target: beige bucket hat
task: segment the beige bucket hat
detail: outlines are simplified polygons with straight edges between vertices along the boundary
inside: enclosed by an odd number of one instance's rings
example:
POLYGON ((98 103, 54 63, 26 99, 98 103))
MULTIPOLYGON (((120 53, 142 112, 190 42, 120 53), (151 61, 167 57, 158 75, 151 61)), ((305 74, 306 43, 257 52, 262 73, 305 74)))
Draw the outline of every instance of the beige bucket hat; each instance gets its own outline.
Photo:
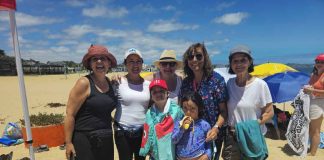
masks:
POLYGON ((154 65, 159 68, 160 65, 158 64, 161 62, 176 62, 177 64, 176 66, 178 70, 179 69, 181 68, 183 64, 182 61, 177 60, 176 58, 176 54, 174 50, 164 50, 160 57, 160 59, 154 62, 154 65))

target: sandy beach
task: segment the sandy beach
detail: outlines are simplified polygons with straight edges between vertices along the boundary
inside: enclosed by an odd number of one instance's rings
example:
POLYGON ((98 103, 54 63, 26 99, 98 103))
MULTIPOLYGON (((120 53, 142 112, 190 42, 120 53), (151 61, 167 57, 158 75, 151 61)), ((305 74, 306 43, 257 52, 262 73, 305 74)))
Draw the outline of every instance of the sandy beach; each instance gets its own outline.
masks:
MULTIPOLYGON (((61 113, 65 114, 65 106, 55 108, 51 108, 46 105, 49 103, 57 103, 66 104, 67 102, 69 92, 79 77, 85 74, 72 74, 70 75, 45 75, 25 76, 25 81, 29 111, 30 114, 38 114, 39 112, 54 113, 61 113)), ((7 122, 19 122, 19 119, 23 119, 22 105, 19 91, 18 80, 17 76, 10 76, 6 77, 0 77, 0 130, 1 134, 7 122)), ((269 160, 276 160, 281 159, 290 160, 299 159, 299 157, 288 147, 286 140, 279 140, 268 138, 266 139, 269 151, 269 160)), ((34 154, 37 160, 61 160, 65 159, 65 151, 58 148, 60 147, 53 147, 48 151, 34 154)), ((8 153, 13 150, 13 159, 16 160, 29 156, 29 150, 22 144, 9 147, 0 146, 0 154, 8 153)), ((306 159, 319 160, 324 158, 324 149, 318 149, 316 157, 306 157, 306 159)), ((286 110, 292 110, 288 102, 284 105, 286 110)), ((283 109, 283 104, 278 104, 277 107, 283 109)), ((322 124, 321 131, 324 131, 324 124, 322 124)), ((116 158, 117 153, 115 155, 116 158)))

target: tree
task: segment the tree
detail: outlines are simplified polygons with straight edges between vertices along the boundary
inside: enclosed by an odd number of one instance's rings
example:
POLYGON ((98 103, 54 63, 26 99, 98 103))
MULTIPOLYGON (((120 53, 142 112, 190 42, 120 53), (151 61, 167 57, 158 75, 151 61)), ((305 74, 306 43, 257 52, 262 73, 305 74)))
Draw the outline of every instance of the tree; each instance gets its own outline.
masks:
POLYGON ((0 57, 7 55, 5 54, 4 50, 0 49, 0 57))

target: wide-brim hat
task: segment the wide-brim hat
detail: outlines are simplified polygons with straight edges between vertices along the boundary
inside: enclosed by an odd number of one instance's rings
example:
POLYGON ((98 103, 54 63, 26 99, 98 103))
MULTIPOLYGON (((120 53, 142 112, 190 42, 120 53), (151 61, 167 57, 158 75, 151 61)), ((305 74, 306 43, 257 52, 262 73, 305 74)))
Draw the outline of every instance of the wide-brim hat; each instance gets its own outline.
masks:
POLYGON ((85 68, 89 70, 91 70, 91 66, 89 65, 89 61, 91 57, 96 56, 106 56, 111 62, 111 66, 112 68, 117 66, 117 62, 115 57, 114 57, 112 53, 110 53, 106 47, 99 45, 91 45, 88 50, 88 51, 84 56, 82 60, 82 63, 85 68))
POLYGON ((174 62, 178 63, 175 65, 177 65, 177 69, 180 69, 181 68, 183 64, 182 61, 177 60, 176 58, 176 54, 174 50, 164 50, 160 57, 160 59, 154 62, 154 65, 159 68, 159 63, 162 62, 174 62))

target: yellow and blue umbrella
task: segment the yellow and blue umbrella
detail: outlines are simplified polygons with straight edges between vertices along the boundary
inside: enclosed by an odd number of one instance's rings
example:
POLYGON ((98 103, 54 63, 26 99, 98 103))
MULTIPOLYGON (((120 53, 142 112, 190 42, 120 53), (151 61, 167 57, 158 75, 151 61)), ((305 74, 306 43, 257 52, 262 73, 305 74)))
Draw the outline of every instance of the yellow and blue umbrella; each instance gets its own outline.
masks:
POLYGON ((278 63, 263 63, 265 64, 261 64, 254 67, 254 72, 251 73, 251 75, 258 77, 265 77, 278 73, 290 71, 294 72, 298 71, 293 68, 284 64, 278 63))
POLYGON ((306 74, 301 72, 293 72, 287 71, 289 72, 285 72, 274 74, 263 79, 267 83, 270 90, 273 102, 274 103, 280 103, 290 101, 294 99, 297 95, 302 87, 308 83, 310 77, 306 74))

